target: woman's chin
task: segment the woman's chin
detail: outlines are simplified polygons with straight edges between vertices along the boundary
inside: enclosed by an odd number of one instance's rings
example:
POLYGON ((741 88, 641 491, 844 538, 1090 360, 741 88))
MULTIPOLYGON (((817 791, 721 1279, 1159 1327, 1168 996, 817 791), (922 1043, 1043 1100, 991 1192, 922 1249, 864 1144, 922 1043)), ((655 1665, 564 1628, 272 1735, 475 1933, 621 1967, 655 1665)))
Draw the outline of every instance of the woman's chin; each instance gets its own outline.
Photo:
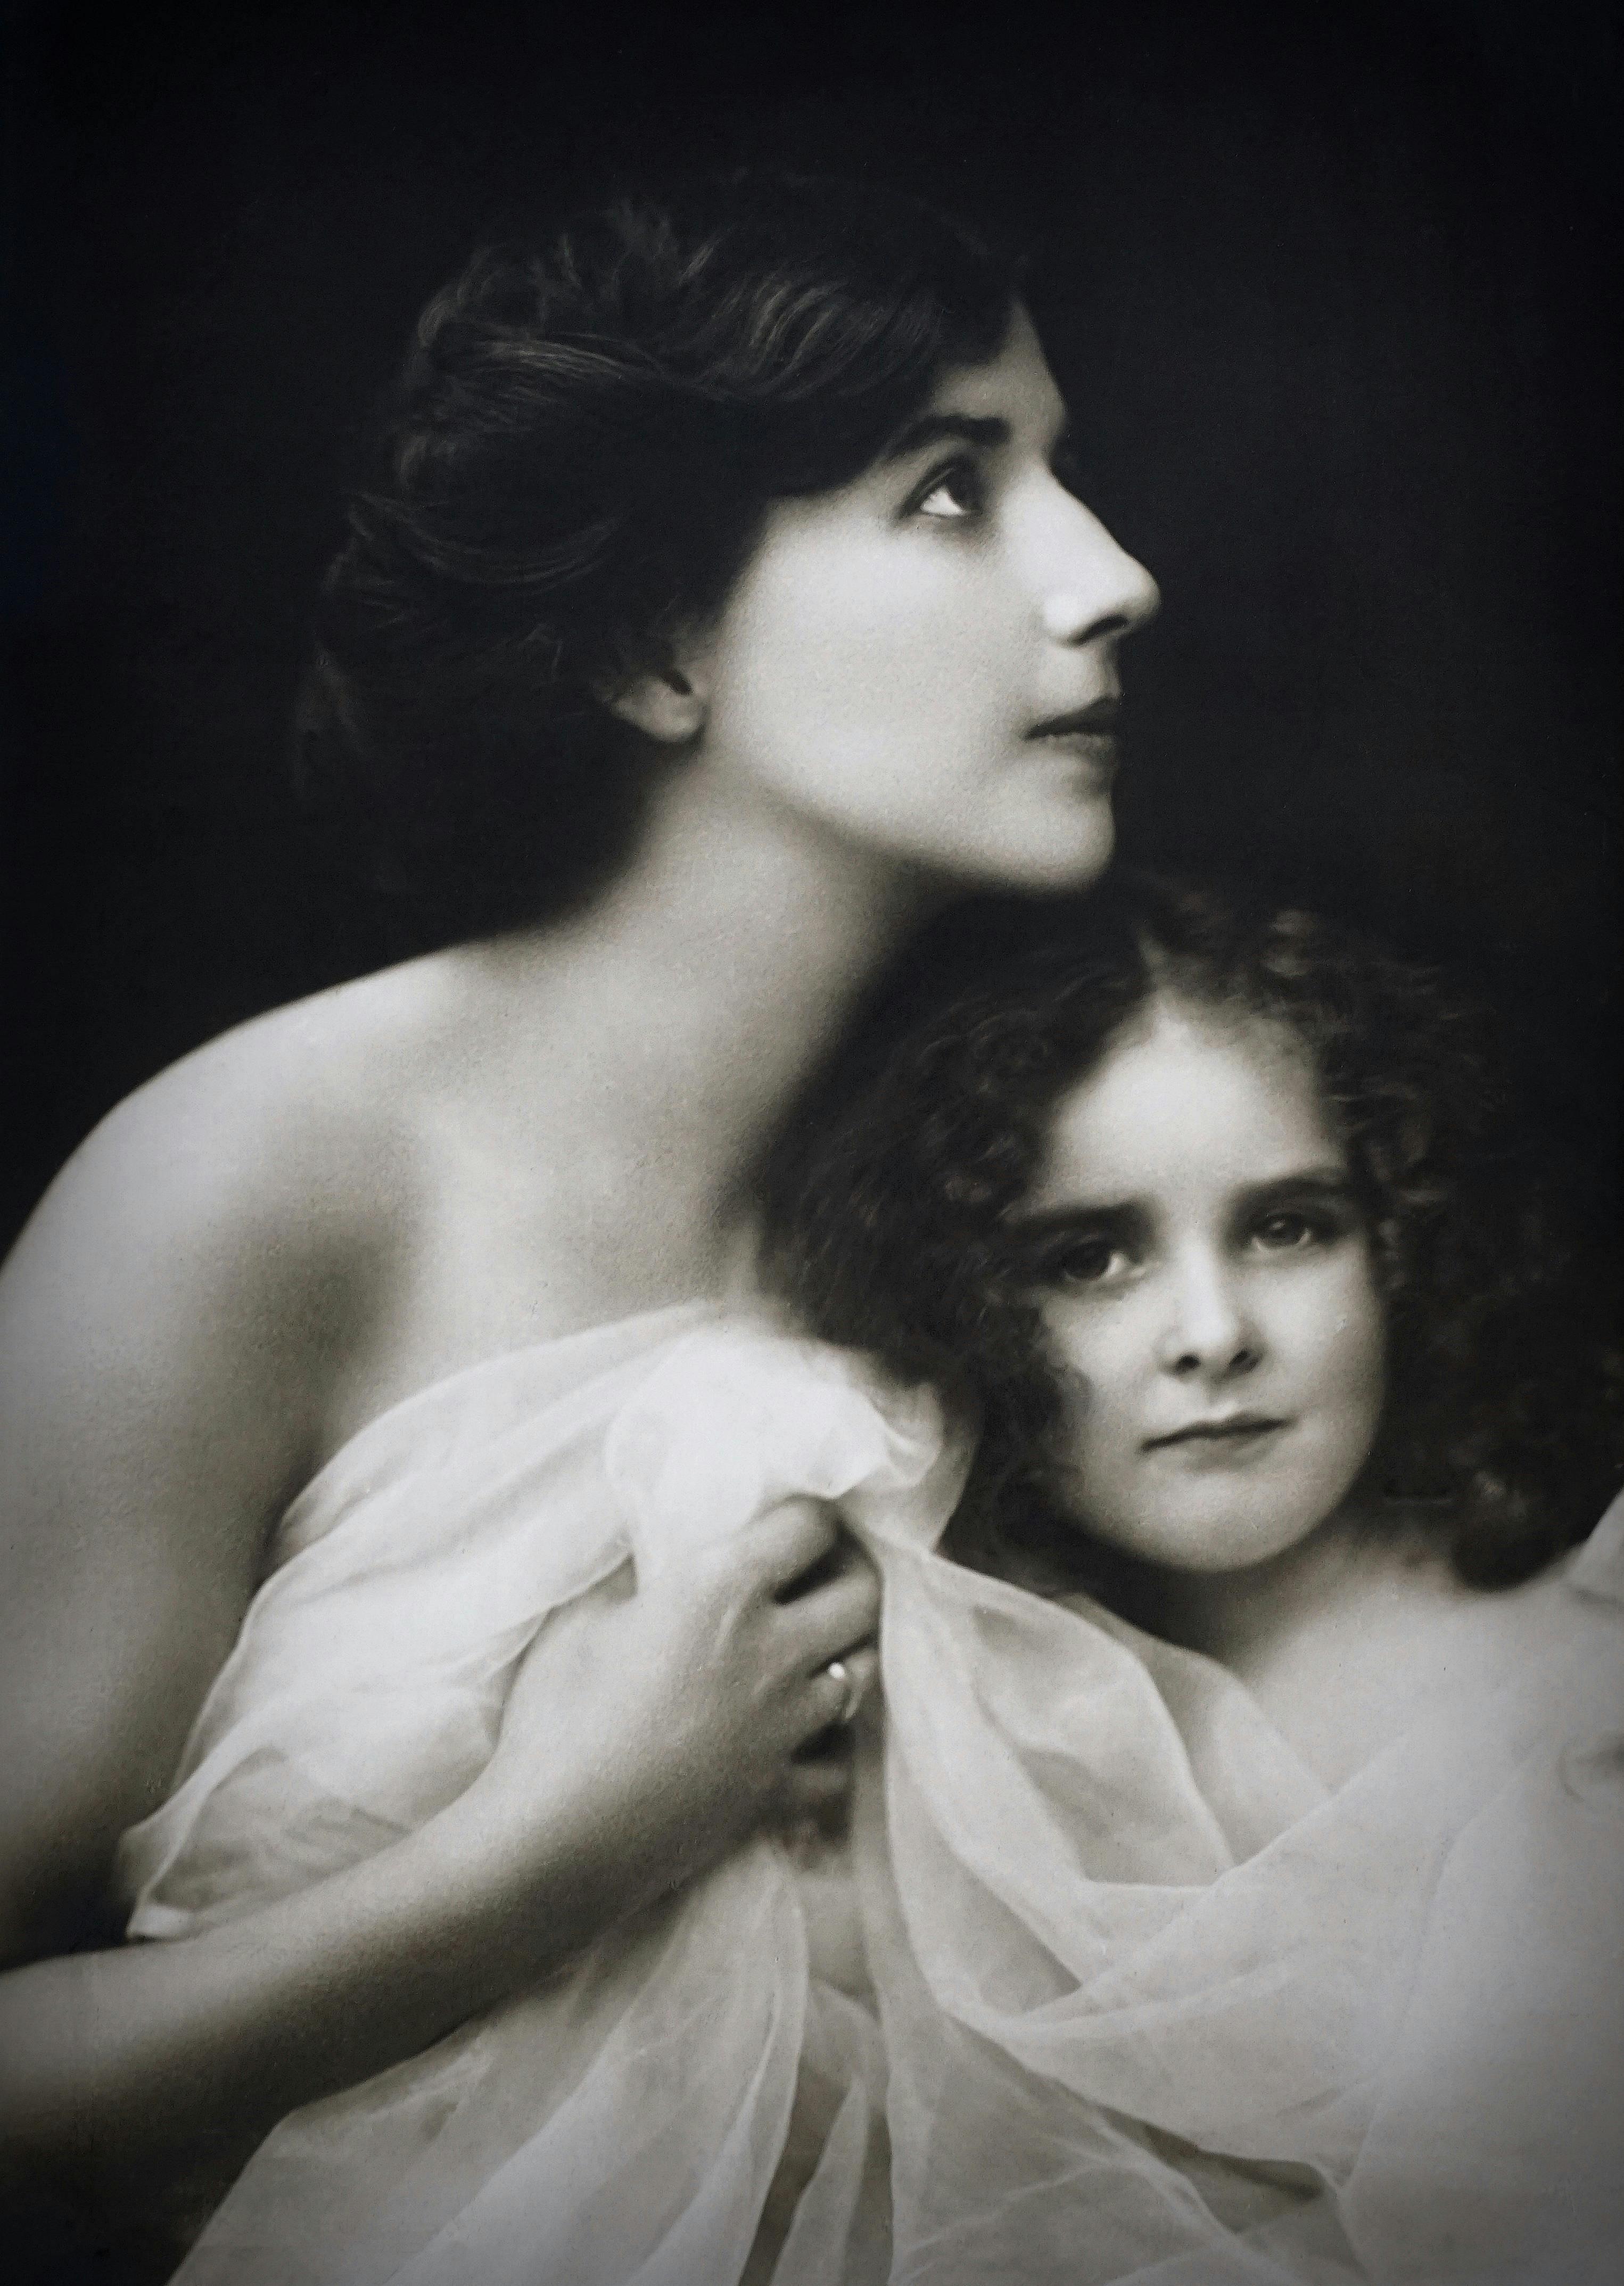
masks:
POLYGON ((1108 804, 1101 817, 1078 817, 1075 814, 1049 823, 1024 846, 1008 852, 1002 865, 989 871, 989 885, 1036 895, 1083 892, 1094 885, 1108 869, 1115 849, 1115 829, 1108 804))

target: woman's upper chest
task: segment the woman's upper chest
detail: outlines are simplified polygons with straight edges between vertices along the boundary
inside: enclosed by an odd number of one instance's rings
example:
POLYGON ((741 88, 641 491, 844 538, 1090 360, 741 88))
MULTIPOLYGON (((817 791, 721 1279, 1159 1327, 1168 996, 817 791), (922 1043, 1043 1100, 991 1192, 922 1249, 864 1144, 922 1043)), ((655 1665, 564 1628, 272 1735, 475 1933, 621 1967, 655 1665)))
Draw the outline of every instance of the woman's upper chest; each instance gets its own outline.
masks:
POLYGON ((376 1414, 438 1380, 493 1356, 673 1303, 730 1293, 744 1243, 735 1210, 761 1139, 759 1117, 741 1115, 737 1042, 707 1062, 702 1037, 672 1021, 658 974, 634 964, 610 991, 564 943, 544 937, 511 956, 494 946, 454 948, 347 989, 313 1016, 366 1163, 361 1183, 373 1188, 368 1259, 356 1278, 321 1441, 331 1452, 376 1414))
POLYGON ((561 1118, 540 1108, 532 1123, 494 1118, 432 1100, 412 1106, 406 1142, 379 1175, 394 1194, 374 1226, 381 1234, 366 1269, 364 1305, 349 1313, 352 1332, 334 1364, 321 1438, 323 1460, 391 1406, 469 1367, 580 1330, 724 1290, 734 1240, 678 1168, 664 1168, 606 1121, 561 1118))

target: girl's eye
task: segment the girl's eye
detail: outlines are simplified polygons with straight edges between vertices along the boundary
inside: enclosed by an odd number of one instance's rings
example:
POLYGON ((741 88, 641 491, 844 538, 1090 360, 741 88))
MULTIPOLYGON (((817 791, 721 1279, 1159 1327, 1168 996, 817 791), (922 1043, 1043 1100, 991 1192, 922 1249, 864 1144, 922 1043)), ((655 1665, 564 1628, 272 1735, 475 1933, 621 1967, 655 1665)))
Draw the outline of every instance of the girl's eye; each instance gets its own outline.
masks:
POLYGON ((1265 1251, 1281 1252, 1305 1250, 1329 1239, 1335 1234, 1324 1219, 1297 1211, 1284 1210, 1268 1215, 1255 1226, 1252 1234, 1255 1242, 1265 1251))
POLYGON ((1050 1259, 1049 1274, 1052 1283, 1062 1287, 1097 1287, 1123 1276, 1133 1268, 1133 1259, 1125 1247, 1103 1236, 1073 1241, 1050 1259))
POLYGON ((978 516, 986 506, 986 485, 982 471, 974 461, 961 460, 934 472, 913 503, 913 512, 940 520, 960 521, 978 516))

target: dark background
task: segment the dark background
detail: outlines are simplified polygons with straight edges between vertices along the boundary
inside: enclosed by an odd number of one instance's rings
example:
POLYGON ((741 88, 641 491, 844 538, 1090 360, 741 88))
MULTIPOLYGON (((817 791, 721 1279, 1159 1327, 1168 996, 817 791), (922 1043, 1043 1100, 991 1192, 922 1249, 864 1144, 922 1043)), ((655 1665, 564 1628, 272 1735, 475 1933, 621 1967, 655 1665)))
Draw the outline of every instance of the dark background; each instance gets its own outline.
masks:
MULTIPOLYGON (((315 581, 335 546, 367 416, 422 300, 507 209, 561 195, 625 162, 771 157, 897 177, 987 217, 1039 251, 1038 316, 1076 414, 1092 503, 1161 579, 1166 608, 1131 659, 1136 720, 1121 807, 1129 855, 1253 872, 1456 965, 1496 1008, 1537 1146, 1554 1158, 1598 1281, 1616 1278, 1620 1048, 1618 44, 1612 0, 1298 0, 1289 9, 1221 0, 1080 0, 1042 15, 997 1, 855 14, 760 1, 733 17, 696 7, 351 5, 12 4, 7 10, 7 425, 21 438, 2 575, 12 659, 0 809, 5 1022, 0 1244, 84 1131, 129 1087, 226 1024, 376 962, 384 932, 292 805, 284 733, 315 581)), ((42 2278, 110 2282, 106 2250, 46 2236, 42 2278)))
POLYGON ((535 5, 510 12, 328 3, 319 8, 13 7, 12 398, 25 440, 6 596, 16 638, 4 804, 10 1145, 0 1236, 9 1235, 59 1160, 118 1094, 244 1014, 371 965, 384 944, 373 915, 299 820, 285 782, 284 729, 315 580, 335 544, 365 420, 422 301, 501 214, 632 161, 770 156, 910 181, 1026 239, 1041 257, 1034 303, 1079 423, 1092 502, 1163 583, 1163 620, 1136 650, 1123 845, 1136 857, 1251 871, 1456 964, 1494 1003, 1536 1126, 1560 1147, 1569 1191, 1610 1245, 1619 1113, 1618 657, 1617 43, 1610 6, 1414 0, 1402 6, 1076 5, 1042 16, 993 4, 918 15, 535 5))

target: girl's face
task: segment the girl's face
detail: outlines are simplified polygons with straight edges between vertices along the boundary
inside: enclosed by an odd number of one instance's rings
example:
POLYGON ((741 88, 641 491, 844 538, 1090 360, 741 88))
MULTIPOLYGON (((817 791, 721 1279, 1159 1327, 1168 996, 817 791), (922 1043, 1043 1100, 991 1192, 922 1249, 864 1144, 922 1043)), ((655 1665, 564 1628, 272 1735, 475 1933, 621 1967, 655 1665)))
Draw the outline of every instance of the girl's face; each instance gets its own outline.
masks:
POLYGON ((879 463, 839 491, 773 505, 761 540, 713 627, 682 663, 706 704, 695 761, 729 792, 809 830, 959 880, 1030 887, 1082 887, 1100 872, 1111 855, 1118 643, 1155 610, 1155 585, 1070 492, 1057 471, 1065 412, 1029 319, 1018 311, 1002 353, 988 365, 953 371, 879 463))
POLYGON ((1365 1226, 1305 1050, 1279 1026, 1158 1004, 1059 1106, 1042 1178, 1026 1203, 1019 1239, 1037 1270, 1037 1293, 1063 1395, 1062 1477, 1072 1513, 1101 1542, 1172 1569, 1213 1573, 1250 1565, 1296 1545, 1342 1502, 1372 1448, 1384 1393, 1384 1323, 1365 1226))

